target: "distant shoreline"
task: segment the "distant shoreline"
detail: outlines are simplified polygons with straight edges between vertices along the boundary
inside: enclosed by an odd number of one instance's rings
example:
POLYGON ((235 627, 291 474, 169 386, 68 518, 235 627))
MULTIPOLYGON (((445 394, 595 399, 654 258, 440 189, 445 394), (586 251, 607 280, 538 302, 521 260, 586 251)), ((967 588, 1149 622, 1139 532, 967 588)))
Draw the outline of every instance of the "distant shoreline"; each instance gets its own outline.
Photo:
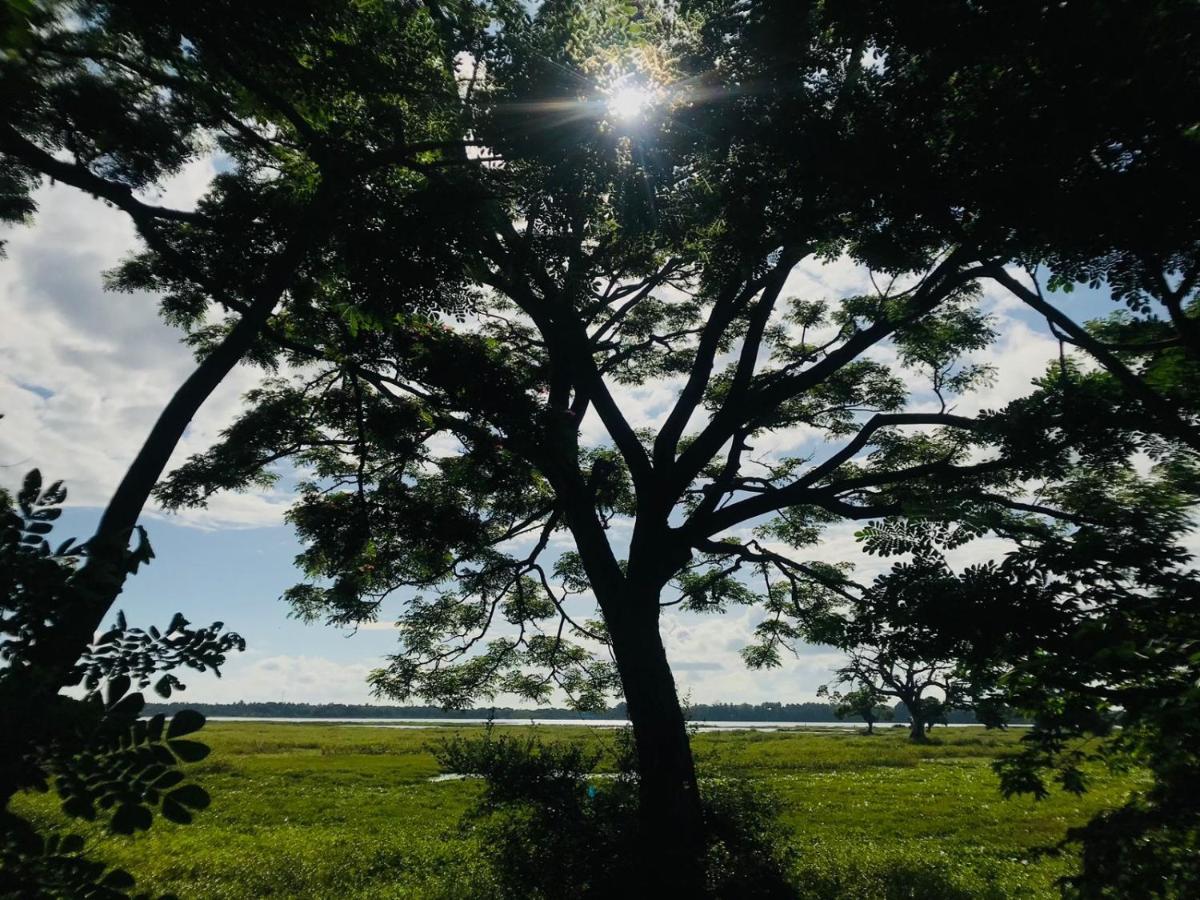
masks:
MULTIPOLYGON (((214 715, 207 718, 212 723, 301 725, 358 726, 398 729, 429 729, 462 726, 482 726, 490 723, 498 726, 585 727, 596 729, 618 729, 632 726, 628 720, 590 718, 586 719, 496 718, 414 718, 410 719, 349 717, 343 718, 315 717, 311 718, 270 716, 244 717, 214 715)), ((812 722, 727 720, 718 722, 706 720, 702 721, 690 721, 689 725, 702 732, 747 730, 764 731, 786 731, 812 729, 846 730, 862 728, 864 723, 853 721, 812 722)), ((908 728, 906 723, 895 723, 897 728, 908 728)), ((950 727, 971 727, 968 723, 950 727)))
MULTIPOLYGON (((524 709, 496 706, 457 710, 447 710, 430 706, 376 706, 365 704, 313 704, 276 701, 229 703, 147 703, 144 714, 171 713, 183 708, 194 709, 213 719, 256 720, 415 722, 436 719, 439 723, 464 722, 568 722, 616 725, 627 721, 627 714, 624 702, 606 710, 587 712, 558 708, 524 709)), ((790 704, 775 703, 753 704, 696 704, 688 709, 688 720, 694 724, 719 723, 787 726, 864 724, 857 718, 837 719, 829 705, 813 702, 790 704)), ((910 719, 902 704, 895 708, 893 721, 877 721, 876 727, 907 723, 910 719)), ((958 710, 949 719, 951 724, 979 724, 972 713, 958 710)))

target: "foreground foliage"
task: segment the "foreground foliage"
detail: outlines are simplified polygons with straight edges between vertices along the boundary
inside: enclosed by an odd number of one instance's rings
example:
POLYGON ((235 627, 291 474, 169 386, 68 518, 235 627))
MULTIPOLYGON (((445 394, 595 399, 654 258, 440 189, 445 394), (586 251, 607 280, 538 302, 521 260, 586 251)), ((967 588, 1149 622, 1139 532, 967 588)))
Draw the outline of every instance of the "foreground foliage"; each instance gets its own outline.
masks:
MULTIPOLYGON (((69 683, 80 687, 82 698, 54 694, 48 707, 32 708, 34 698, 25 689, 30 679, 42 677, 36 653, 74 613, 80 600, 79 571, 89 549, 68 539, 53 550, 48 540, 67 494, 61 482, 44 485, 39 471, 29 472, 14 499, 0 489, 0 667, 0 705, 25 713, 20 731, 3 733, 5 767, 0 778, 0 896, 8 898, 123 897, 135 883, 128 873, 85 855, 83 837, 73 833, 46 834, 8 807, 18 791, 56 791, 64 816, 102 823, 111 833, 126 834, 148 829, 157 816, 184 825, 211 801, 205 789, 187 779, 181 764, 197 762, 208 755, 208 747, 192 737, 204 725, 205 717, 190 709, 141 719, 145 701, 138 689, 151 685, 162 698, 185 687, 173 671, 183 666, 218 672, 228 652, 245 648, 241 637, 217 624, 196 630, 178 613, 164 630, 129 628, 122 614, 71 670, 69 683)), ((129 553, 125 563, 131 573, 153 556, 143 532, 137 552, 129 553)))

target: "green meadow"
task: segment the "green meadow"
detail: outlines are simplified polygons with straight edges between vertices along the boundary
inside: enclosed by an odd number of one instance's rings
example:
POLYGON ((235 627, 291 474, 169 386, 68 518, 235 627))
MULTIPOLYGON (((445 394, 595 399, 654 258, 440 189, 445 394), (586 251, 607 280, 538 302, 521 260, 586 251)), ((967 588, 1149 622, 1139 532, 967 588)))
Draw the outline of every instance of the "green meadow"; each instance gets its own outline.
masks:
MULTIPOLYGON (((214 800, 188 827, 158 819, 150 832, 128 838, 91 828, 86 835, 101 856, 136 875, 141 890, 195 898, 301 897, 308 898, 485 898, 495 895, 470 828, 459 823, 481 787, 477 780, 430 781, 440 771, 428 747, 439 738, 480 729, 470 725, 412 730, 328 724, 212 723, 202 733, 213 753, 192 770, 214 800)), ((1040 853, 1103 807, 1117 805, 1139 782, 1139 776, 1095 772, 1091 790, 1081 797, 1059 793, 1046 800, 1002 799, 989 763, 1011 750, 1020 734, 942 728, 925 747, 908 744, 904 729, 886 729, 874 736, 848 730, 700 733, 693 740, 704 779, 738 777, 764 782, 784 798, 784 821, 797 852, 792 874, 799 898, 1046 898, 1058 896, 1054 880, 1071 870, 1072 858, 1040 853)), ((524 734, 534 729, 542 739, 613 743, 612 731, 580 726, 506 728, 524 734)), ((21 810, 48 825, 61 823, 53 796, 29 795, 19 800, 21 810)))

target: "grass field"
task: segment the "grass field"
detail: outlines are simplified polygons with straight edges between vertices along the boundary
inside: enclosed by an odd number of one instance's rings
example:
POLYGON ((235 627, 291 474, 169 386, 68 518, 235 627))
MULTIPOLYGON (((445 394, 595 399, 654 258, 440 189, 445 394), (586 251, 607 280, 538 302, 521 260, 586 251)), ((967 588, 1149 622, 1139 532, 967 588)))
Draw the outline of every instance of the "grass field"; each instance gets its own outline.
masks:
MULTIPOLYGON (((439 769, 427 747, 434 740, 473 726, 415 730, 304 724, 211 723, 201 735, 214 751, 192 770, 213 796, 213 805, 188 827, 157 820, 150 832, 129 839, 90 829, 89 841, 100 855, 136 875, 140 890, 175 893, 184 900, 272 897, 337 898, 488 898, 489 876, 459 819, 480 788, 476 781, 429 782, 439 769)), ((1097 772, 1092 790, 1082 797, 1058 794, 1044 801, 1001 799, 989 762, 1011 748, 1017 736, 974 729, 939 729, 929 746, 909 745, 905 731, 888 729, 875 736, 843 731, 706 733, 693 738, 704 777, 737 776, 765 780, 785 798, 785 821, 799 853, 794 878, 800 898, 1033 898, 1058 896, 1053 881, 1071 868, 1070 858, 1046 858, 1035 853, 1102 808, 1119 803, 1138 779, 1097 772)), ((537 729, 544 739, 612 742, 611 732, 583 727, 553 726, 537 729)), ((32 795, 18 801, 23 812, 49 824, 61 822, 53 797, 32 795)))

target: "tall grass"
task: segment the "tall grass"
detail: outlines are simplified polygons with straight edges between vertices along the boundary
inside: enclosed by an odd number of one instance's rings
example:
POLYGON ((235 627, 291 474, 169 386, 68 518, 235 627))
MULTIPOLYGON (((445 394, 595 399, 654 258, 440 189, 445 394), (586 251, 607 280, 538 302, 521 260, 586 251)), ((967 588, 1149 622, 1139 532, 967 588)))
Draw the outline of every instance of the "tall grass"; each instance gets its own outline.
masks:
MULTIPOLYGON (((210 723, 205 733, 214 753, 196 769, 214 804, 186 828, 158 821, 150 832, 129 839, 91 831, 102 855, 138 875, 140 890, 175 893, 182 898, 314 897, 361 898, 488 898, 492 889, 476 835, 458 823, 481 789, 476 780, 430 783, 439 766, 428 748, 439 738, 478 729, 469 725, 420 730, 313 724, 210 723)), ((793 883, 802 898, 1047 898, 1057 896, 1053 881, 1070 869, 1072 859, 1043 857, 1037 853, 1100 809, 1118 804, 1141 776, 1097 773, 1094 790, 1080 798, 1058 794, 1043 802, 1000 799, 989 762, 1012 748, 1017 736, 971 728, 935 730, 932 744, 911 746, 899 730, 870 735, 831 729, 826 731, 703 733, 693 739, 703 779, 729 774, 767 780, 783 801, 783 820, 795 850, 793 883)), ((598 770, 612 769, 615 747, 612 732, 585 726, 540 727, 542 740, 580 741, 602 751, 598 770)), ((53 796, 31 795, 19 799, 23 810, 49 823, 61 823, 53 796)), ((527 734, 531 726, 513 726, 514 733, 527 734)))

